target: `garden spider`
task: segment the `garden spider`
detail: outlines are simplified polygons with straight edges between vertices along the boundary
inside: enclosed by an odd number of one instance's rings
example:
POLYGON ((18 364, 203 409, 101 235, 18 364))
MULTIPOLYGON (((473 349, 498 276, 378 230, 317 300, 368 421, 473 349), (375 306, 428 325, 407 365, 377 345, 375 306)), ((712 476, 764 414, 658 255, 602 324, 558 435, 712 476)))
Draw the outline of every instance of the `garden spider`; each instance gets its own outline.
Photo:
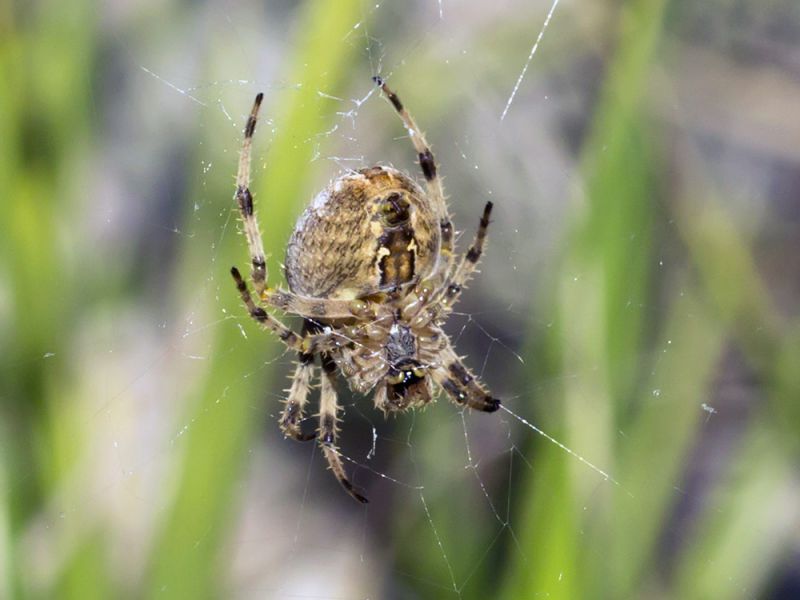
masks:
POLYGON ((435 383, 457 405, 487 412, 497 411, 501 404, 463 364, 441 326, 476 267, 484 247, 492 203, 486 202, 474 242, 458 261, 454 254, 453 228, 433 156, 422 132, 400 101, 378 76, 373 79, 399 115, 417 152, 425 183, 424 190, 409 176, 391 167, 377 166, 344 173, 316 196, 297 222, 286 251, 285 270, 289 291, 269 287, 263 247, 249 186, 252 139, 263 94, 257 95, 246 125, 239 161, 235 195, 249 249, 255 300, 236 266, 230 270, 249 314, 265 328, 276 334, 299 358, 279 423, 284 435, 302 441, 317 438, 330 468, 345 490, 359 502, 368 502, 348 480, 336 444, 338 429, 337 373, 342 372, 352 390, 364 394, 375 388, 374 404, 385 413, 423 406, 432 400, 435 383), (322 369, 318 432, 302 433, 301 426, 314 373, 314 357, 319 355, 322 369), (295 333, 261 306, 279 309, 304 319, 301 334, 295 333))

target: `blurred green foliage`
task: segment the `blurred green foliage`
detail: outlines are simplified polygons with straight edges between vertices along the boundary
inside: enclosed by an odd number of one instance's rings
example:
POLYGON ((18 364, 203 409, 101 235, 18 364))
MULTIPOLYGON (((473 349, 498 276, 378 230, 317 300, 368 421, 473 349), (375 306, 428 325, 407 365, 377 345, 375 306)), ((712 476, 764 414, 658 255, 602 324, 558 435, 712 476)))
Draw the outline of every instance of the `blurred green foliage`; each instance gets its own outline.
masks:
MULTIPOLYGON (((751 247, 710 178, 696 172, 690 181, 671 182, 666 145, 647 90, 669 13, 666 1, 634 0, 612 11, 614 42, 587 137, 580 150, 585 189, 575 205, 560 261, 539 293, 555 322, 543 337, 531 328, 524 341, 526 364, 514 389, 536 390, 536 381, 551 381, 546 397, 527 397, 544 429, 614 476, 616 483, 604 480, 569 454, 529 432, 526 454, 536 457, 535 467, 509 482, 514 539, 496 543, 496 522, 436 483, 442 480, 433 464, 423 501, 401 506, 387 529, 396 543, 387 552, 388 570, 398 569, 411 597, 595 598, 666 597, 728 598, 766 594, 782 565, 784 545, 770 543, 783 527, 781 505, 797 485, 800 324, 781 315, 767 290, 751 247), (676 546, 666 551, 665 537, 680 505, 682 479, 702 448, 700 432, 730 348, 739 351, 766 399, 744 423, 741 438, 706 488, 676 546), (661 278, 654 248, 666 212, 688 258, 668 282, 661 278), (426 583, 453 581, 455 591, 426 583), (462 565, 479 563, 470 573, 462 565)), ((201 598, 228 595, 225 552, 237 514, 240 481, 260 425, 247 402, 228 399, 258 398, 263 385, 280 386, 272 377, 241 377, 262 370, 268 336, 245 341, 232 323, 214 330, 201 380, 191 382, 192 394, 182 422, 191 423, 167 477, 174 487, 148 549, 148 564, 140 581, 122 581, 109 565, 110 539, 117 534, 108 522, 66 522, 58 533, 62 560, 46 586, 31 581, 30 565, 39 557, 29 544, 39 516, 50 510, 90 444, 74 406, 81 399, 72 349, 76 323, 100 304, 138 291, 122 275, 87 272, 84 256, 72 251, 84 200, 103 202, 84 163, 102 117, 91 110, 95 72, 102 59, 96 4, 79 0, 24 9, 0 7, 0 195, 2 305, 0 381, 0 597, 110 598, 121 597, 201 598)), ((269 170, 256 169, 255 191, 262 197, 285 199, 268 210, 270 272, 278 278, 282 244, 315 179, 312 138, 330 126, 333 114, 318 92, 334 95, 363 71, 348 68, 358 58, 356 43, 343 43, 355 24, 377 16, 355 1, 306 4, 299 11, 295 48, 284 75, 297 86, 272 109, 277 127, 269 147, 269 170)), ((218 230, 210 226, 179 248, 170 295, 187 296, 218 230)), ((437 436, 436 425, 417 422, 414 434, 418 453, 436 457, 460 441, 437 436)), ((245 259, 241 248, 227 243, 216 256, 220 270, 245 259)), ((202 192, 209 197, 230 198, 233 182, 218 176, 202 192)), ((425 76, 426 54, 412 54, 402 72, 425 76)), ((219 305, 233 315, 240 311, 235 294, 223 287, 219 305)), ((214 145, 216 132, 207 131, 195 141, 198 147, 214 145)), ((454 104, 459 90, 433 90, 454 104)), ((200 196, 199 186, 190 182, 188 194, 200 196)))

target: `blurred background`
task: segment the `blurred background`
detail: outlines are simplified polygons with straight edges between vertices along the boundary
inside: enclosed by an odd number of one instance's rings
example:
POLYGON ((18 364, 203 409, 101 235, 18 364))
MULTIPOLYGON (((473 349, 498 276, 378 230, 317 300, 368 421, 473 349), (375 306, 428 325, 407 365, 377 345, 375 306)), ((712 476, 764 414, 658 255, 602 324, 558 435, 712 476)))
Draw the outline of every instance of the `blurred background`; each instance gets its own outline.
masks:
POLYGON ((795 0, 743 0, 521 1, 308 2, 72 0, 64 3, 1 1, 0 10, 0 598, 39 598, 797 598, 800 591, 800 6, 795 0), (255 143, 253 187, 274 283, 282 282, 283 250, 295 220, 313 194, 345 170, 383 163, 418 173, 412 146, 392 109, 371 86, 373 74, 385 76, 429 135, 464 249, 487 199, 496 203, 486 259, 445 329, 510 412, 467 414, 446 401, 387 420, 364 399, 341 389, 345 412, 340 444, 351 478, 372 500, 362 507, 342 492, 315 446, 282 439, 276 421, 294 358, 246 316, 229 276, 230 265, 246 266, 247 253, 231 197, 242 128, 256 91, 266 95, 255 143), (536 426, 570 450, 538 435, 536 426))

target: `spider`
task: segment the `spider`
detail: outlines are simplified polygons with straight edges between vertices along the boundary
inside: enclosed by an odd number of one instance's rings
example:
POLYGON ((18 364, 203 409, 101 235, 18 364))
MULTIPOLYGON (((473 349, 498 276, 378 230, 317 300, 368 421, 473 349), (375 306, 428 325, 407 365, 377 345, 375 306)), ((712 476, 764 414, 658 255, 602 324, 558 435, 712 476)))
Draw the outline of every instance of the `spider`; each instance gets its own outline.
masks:
POLYGON ((284 268, 289 290, 269 287, 265 256, 249 185, 251 146, 263 94, 257 95, 245 127, 239 160, 235 194, 249 250, 255 299, 236 266, 230 270, 249 315, 299 355, 279 424, 285 436, 301 441, 317 438, 330 469, 346 491, 359 502, 369 502, 349 481, 336 445, 340 410, 336 390, 337 373, 342 373, 353 391, 364 394, 374 389, 374 406, 387 414, 425 405, 433 399, 435 387, 441 388, 456 405, 487 412, 497 411, 501 404, 462 362, 441 326, 476 268, 484 247, 493 203, 486 202, 473 243, 462 257, 455 256, 453 228, 432 152, 417 124, 398 98, 379 77, 372 78, 399 115, 416 150, 425 183, 424 190, 408 175, 391 167, 379 165, 342 174, 316 196, 298 220, 287 246, 284 268), (318 355, 321 368, 319 423, 314 435, 301 430, 318 355), (265 310, 265 306, 304 318, 299 335, 265 310))

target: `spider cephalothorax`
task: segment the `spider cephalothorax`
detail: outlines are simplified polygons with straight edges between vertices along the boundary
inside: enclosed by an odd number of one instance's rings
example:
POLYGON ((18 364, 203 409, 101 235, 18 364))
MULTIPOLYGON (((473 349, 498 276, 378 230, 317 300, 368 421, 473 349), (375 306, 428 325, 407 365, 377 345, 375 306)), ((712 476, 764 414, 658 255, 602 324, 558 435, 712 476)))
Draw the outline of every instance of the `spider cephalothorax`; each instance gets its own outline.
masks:
POLYGON ((249 187, 250 147, 263 95, 258 95, 247 123, 239 164, 236 195, 251 256, 251 275, 256 294, 255 300, 236 267, 231 271, 243 300, 253 318, 277 335, 289 348, 298 352, 298 362, 279 423, 285 435, 299 440, 318 439, 332 472, 355 499, 366 502, 347 479, 336 445, 338 402, 334 383, 340 371, 354 391, 364 394, 374 390, 374 405, 385 413, 426 405, 434 396, 435 386, 440 388, 458 405, 492 413, 501 405, 460 361, 441 325, 474 271, 483 250, 492 204, 487 202, 474 240, 466 254, 456 261, 453 245, 453 229, 432 154, 422 133, 395 94, 378 78, 374 79, 403 120, 416 150, 425 181, 425 190, 404 173, 390 167, 377 166, 343 174, 315 197, 298 221, 287 248, 285 272, 290 291, 268 288, 265 258, 249 187), (315 434, 305 434, 301 428, 318 354, 322 368, 319 427, 315 434), (261 307, 274 307, 304 318, 301 334, 295 333, 261 307))

